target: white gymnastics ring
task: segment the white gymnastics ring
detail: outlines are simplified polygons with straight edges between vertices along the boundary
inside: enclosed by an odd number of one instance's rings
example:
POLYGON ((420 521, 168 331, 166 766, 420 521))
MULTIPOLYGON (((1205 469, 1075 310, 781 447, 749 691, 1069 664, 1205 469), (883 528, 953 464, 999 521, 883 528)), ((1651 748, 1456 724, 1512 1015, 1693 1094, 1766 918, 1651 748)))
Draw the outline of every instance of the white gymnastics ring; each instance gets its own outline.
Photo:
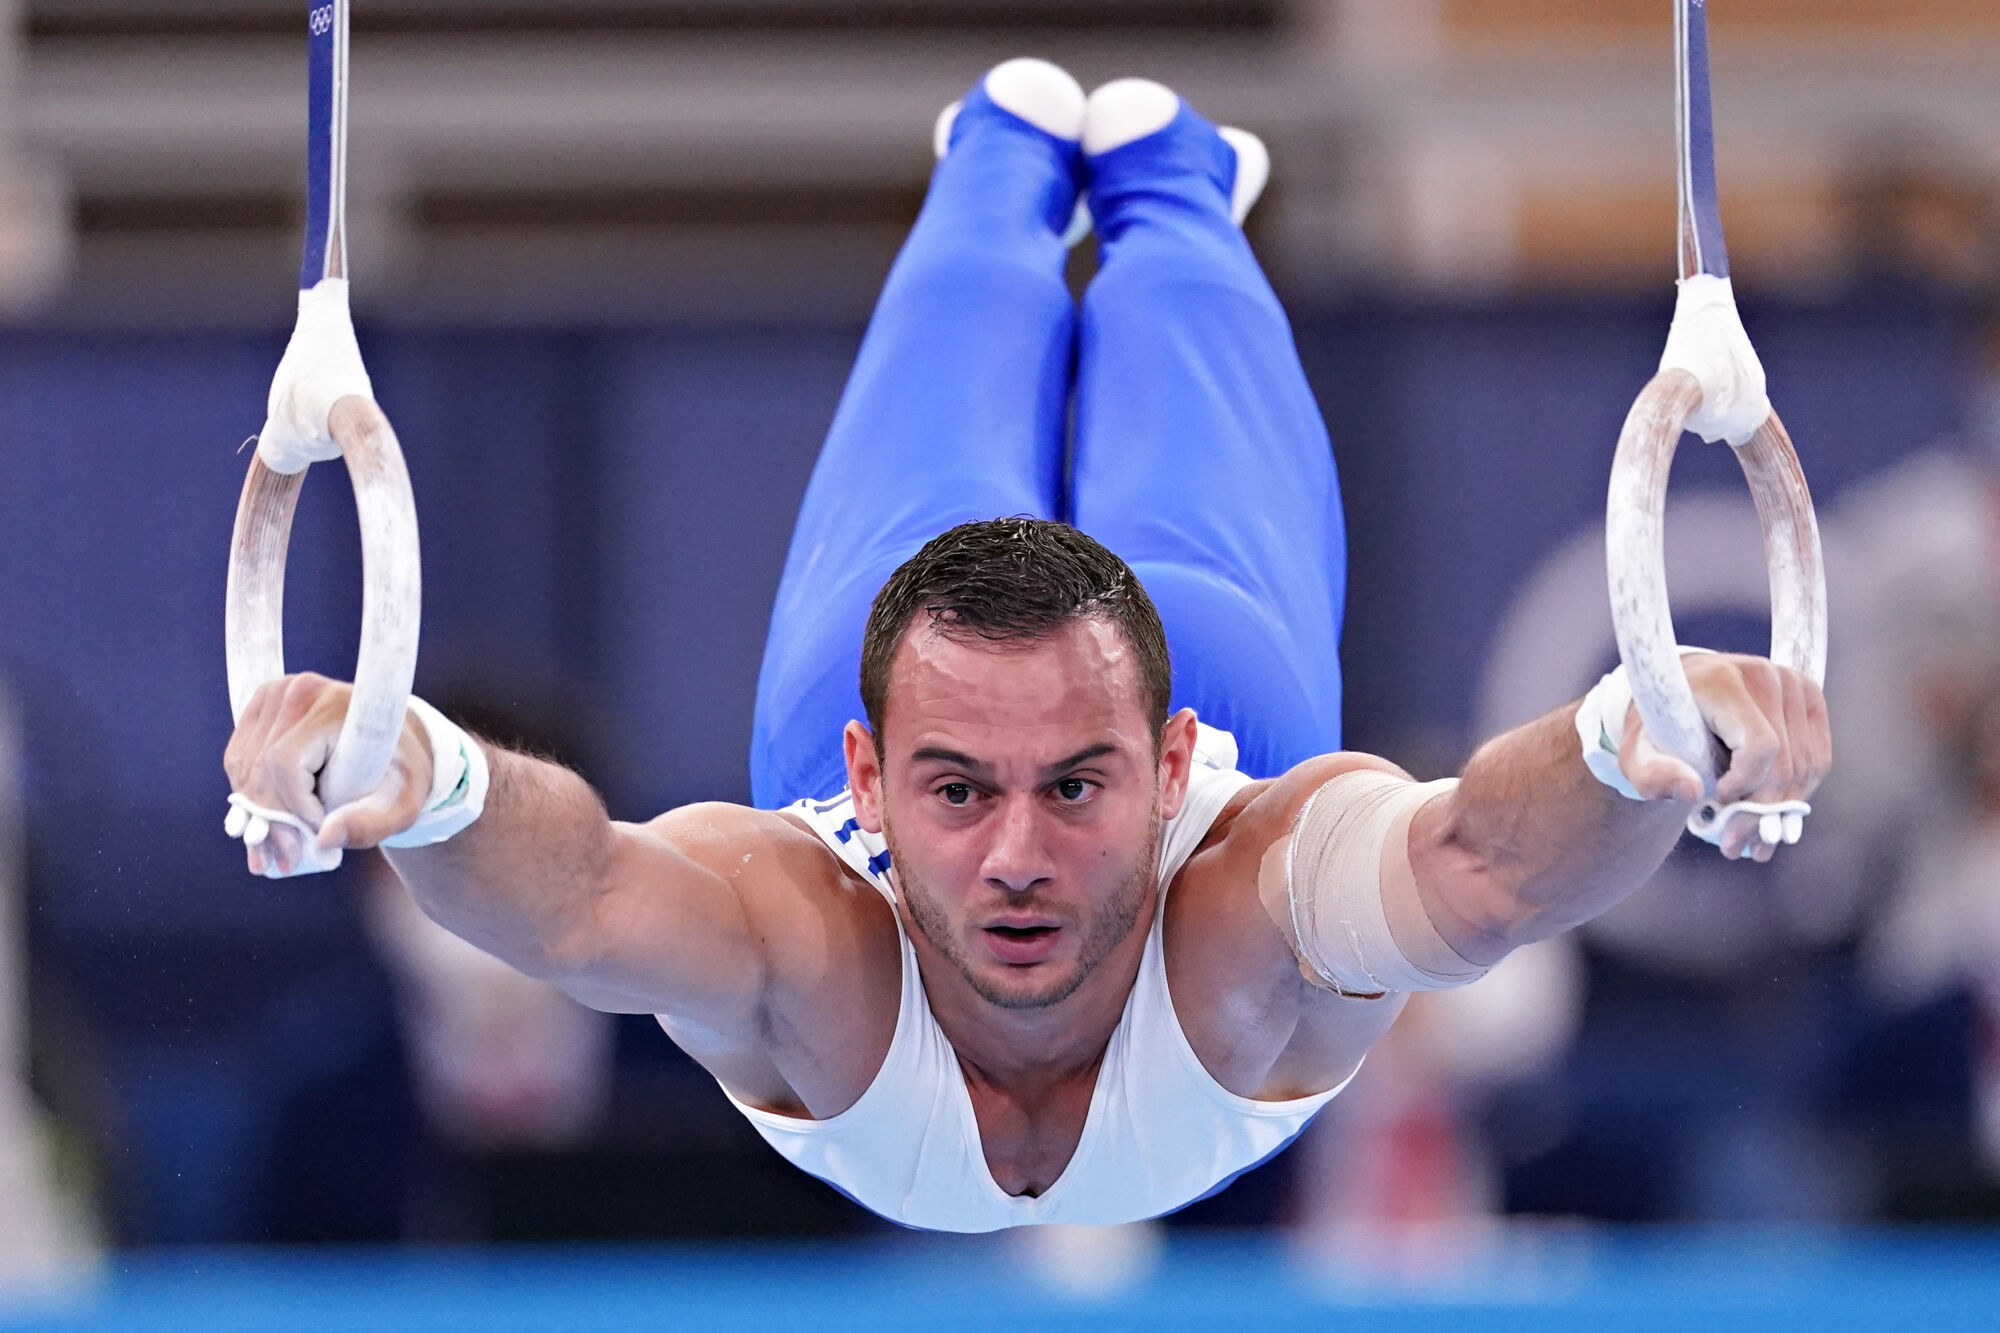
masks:
MULTIPOLYGON (((1613 467, 1607 509, 1607 553, 1614 629, 1637 709, 1652 740, 1664 751, 1689 764, 1701 777, 1710 797, 1720 768, 1713 739, 1698 710, 1677 650, 1665 578, 1664 505, 1672 460, 1687 421, 1702 403, 1702 390, 1693 375, 1676 367, 1656 374, 1635 401, 1623 427, 1613 467)), ((1746 476, 1763 530, 1772 608, 1770 660, 1823 683, 1827 645, 1826 585, 1819 533, 1809 490, 1788 434, 1774 411, 1746 443, 1733 449, 1746 476)), ((1710 801, 1698 809, 1690 825, 1713 821, 1716 810, 1710 801)))
MULTIPOLYGON (((415 669, 421 606, 420 558, 416 514, 406 465, 391 425, 375 402, 352 393, 335 401, 328 415, 328 431, 340 448, 354 491, 361 531, 364 569, 363 622, 351 700, 331 757, 319 775, 318 792, 328 811, 373 789, 386 773, 402 730, 415 669)), ((291 526, 306 469, 290 474, 276 472, 254 454, 239 503, 232 544, 226 595, 227 674, 233 714, 238 721, 258 687, 284 675, 283 632, 284 575, 291 526)))

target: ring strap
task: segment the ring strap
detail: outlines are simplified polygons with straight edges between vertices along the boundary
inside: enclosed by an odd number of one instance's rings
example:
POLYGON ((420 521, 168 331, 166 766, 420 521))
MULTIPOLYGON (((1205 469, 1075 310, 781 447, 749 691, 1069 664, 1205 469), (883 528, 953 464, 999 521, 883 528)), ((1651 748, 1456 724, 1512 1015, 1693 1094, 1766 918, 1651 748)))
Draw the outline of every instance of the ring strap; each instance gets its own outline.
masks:
POLYGON ((1727 279, 1729 264, 1720 218, 1715 167, 1706 0, 1676 0, 1677 129, 1679 180, 1679 247, 1680 277, 1687 278, 1701 273, 1727 279))

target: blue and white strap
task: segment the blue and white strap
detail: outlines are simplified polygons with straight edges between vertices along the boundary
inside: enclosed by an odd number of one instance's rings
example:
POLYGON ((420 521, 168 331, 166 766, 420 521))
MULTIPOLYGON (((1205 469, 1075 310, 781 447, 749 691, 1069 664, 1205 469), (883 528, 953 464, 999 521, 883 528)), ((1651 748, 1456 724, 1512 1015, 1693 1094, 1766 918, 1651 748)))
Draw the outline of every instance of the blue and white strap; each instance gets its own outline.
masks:
POLYGON ((1724 279, 1731 275, 1720 217, 1715 166, 1708 34, 1705 0, 1676 0, 1675 16, 1679 185, 1680 277, 1704 274, 1724 279))
POLYGON ((1719 209, 1715 164, 1706 0, 1676 0, 1677 136, 1679 219, 1679 282, 1675 317, 1659 368, 1687 370, 1702 388, 1702 402, 1689 418, 1686 427, 1709 442, 1746 443, 1771 414, 1764 370, 1744 329, 1736 307, 1719 209))
POLYGON ((294 332, 274 376, 267 401, 267 420, 259 436, 258 453, 271 470, 289 474, 341 455, 327 427, 332 403, 350 394, 373 400, 372 386, 356 343, 349 306, 345 228, 348 25, 348 0, 326 0, 309 8, 307 207, 298 314, 294 332))
POLYGON ((309 0, 307 190, 306 227, 299 286, 308 291, 325 279, 347 277, 344 226, 345 212, 349 13, 349 0, 309 0))

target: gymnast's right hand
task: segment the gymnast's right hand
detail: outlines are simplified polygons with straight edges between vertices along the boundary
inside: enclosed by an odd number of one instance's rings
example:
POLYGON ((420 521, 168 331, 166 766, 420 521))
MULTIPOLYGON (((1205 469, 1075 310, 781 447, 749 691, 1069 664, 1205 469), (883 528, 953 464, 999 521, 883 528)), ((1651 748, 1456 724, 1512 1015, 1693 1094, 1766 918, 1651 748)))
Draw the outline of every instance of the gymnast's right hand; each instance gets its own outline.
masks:
POLYGON ((414 824, 431 783, 432 758, 428 738, 414 717, 407 715, 389 768, 374 789, 328 813, 316 784, 331 754, 349 705, 353 686, 311 673, 299 673, 268 682, 255 691, 225 750, 224 765, 233 790, 228 832, 245 840, 249 871, 272 879, 338 865, 340 849, 370 847, 414 824))

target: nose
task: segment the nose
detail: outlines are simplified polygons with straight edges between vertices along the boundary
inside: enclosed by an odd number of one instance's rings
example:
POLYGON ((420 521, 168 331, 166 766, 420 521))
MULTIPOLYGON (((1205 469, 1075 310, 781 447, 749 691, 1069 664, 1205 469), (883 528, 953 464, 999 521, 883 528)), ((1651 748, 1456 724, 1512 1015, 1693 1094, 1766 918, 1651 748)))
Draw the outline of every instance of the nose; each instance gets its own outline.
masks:
POLYGON ((1054 868, 1032 796, 1004 798, 992 824, 992 836, 981 867, 982 878, 990 885, 1012 894, 1024 894, 1050 882, 1054 876, 1054 868))

